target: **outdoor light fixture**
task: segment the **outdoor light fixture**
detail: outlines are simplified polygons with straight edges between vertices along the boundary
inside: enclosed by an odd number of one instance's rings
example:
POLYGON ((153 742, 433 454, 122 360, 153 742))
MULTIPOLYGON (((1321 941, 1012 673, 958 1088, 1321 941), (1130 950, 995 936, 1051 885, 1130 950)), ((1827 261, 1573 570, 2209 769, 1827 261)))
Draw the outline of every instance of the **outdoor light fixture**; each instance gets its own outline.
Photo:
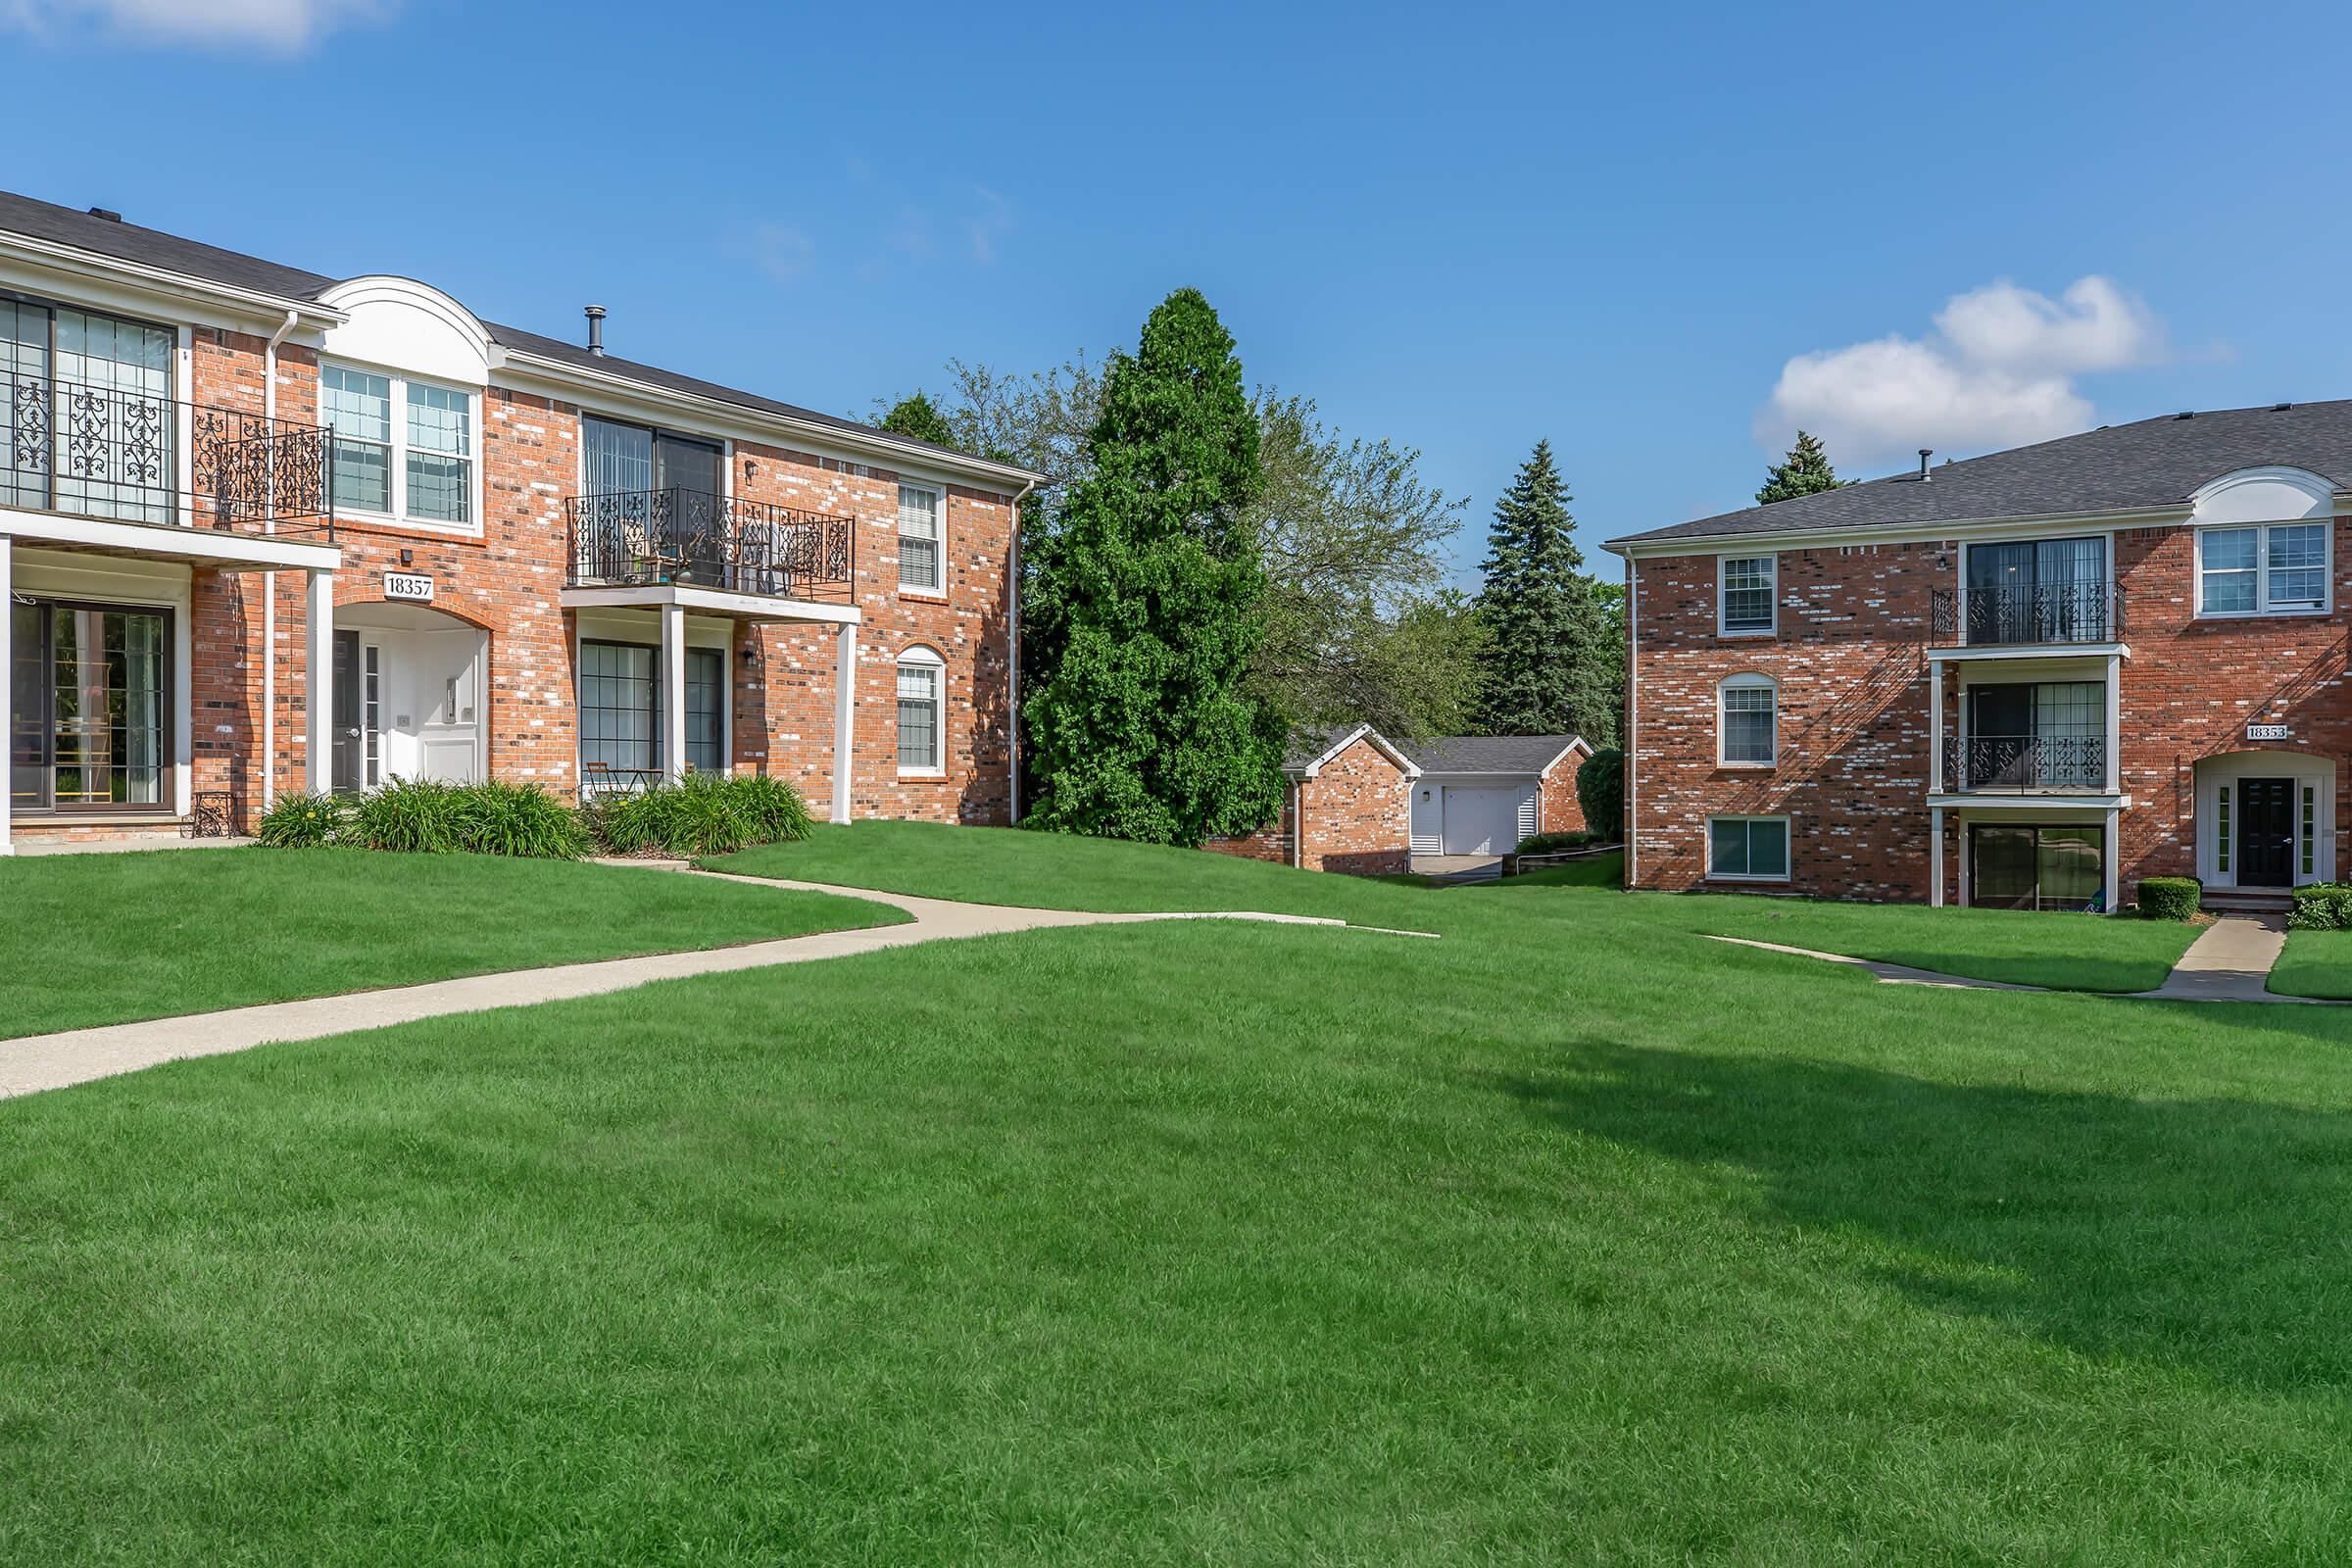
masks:
POLYGON ((405 567, 412 565, 414 559, 414 553, 412 549, 404 548, 399 551, 399 558, 401 564, 405 567))

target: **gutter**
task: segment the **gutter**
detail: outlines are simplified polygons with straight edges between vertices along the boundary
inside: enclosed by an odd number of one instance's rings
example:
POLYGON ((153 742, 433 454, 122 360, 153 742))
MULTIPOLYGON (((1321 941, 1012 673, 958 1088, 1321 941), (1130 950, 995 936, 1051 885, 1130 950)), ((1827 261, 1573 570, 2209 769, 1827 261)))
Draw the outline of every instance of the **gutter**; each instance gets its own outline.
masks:
POLYGON ((103 253, 13 231, 0 232, 0 254, 12 254, 27 262, 50 269, 131 280, 146 287, 239 307, 252 318, 266 319, 292 313, 305 322, 322 327, 347 321, 348 314, 309 299, 245 288, 142 264, 103 253))
MULTIPOLYGON (((276 571, 270 570, 262 574, 265 595, 263 674, 264 700, 263 732, 262 800, 265 812, 274 802, 274 731, 276 685, 276 571)), ((301 311, 289 307, 281 323, 268 339, 265 351, 265 417, 273 429, 275 419, 277 349, 302 320, 301 311)), ((272 472, 265 532, 274 535, 274 476, 272 472)))
POLYGON ((2192 505, 2184 502, 2175 505, 2054 514, 1856 524, 1840 528, 1727 531, 1667 536, 1634 535, 1604 541, 1601 548, 1626 559, 1710 554, 1741 544, 1780 550, 1864 543, 1898 543, 2015 534, 2029 537, 2054 527, 2120 528, 2133 526, 2179 526, 2192 521, 2192 505))

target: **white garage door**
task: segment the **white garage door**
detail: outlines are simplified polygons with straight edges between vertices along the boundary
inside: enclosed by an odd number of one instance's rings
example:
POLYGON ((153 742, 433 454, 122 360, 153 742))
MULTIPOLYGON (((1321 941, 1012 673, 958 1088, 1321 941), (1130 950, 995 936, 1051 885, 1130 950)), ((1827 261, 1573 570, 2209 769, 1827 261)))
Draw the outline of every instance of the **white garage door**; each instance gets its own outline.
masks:
POLYGON ((1449 855, 1507 854, 1515 850, 1521 836, 1523 812, 1532 823, 1534 799, 1533 788, 1476 789, 1446 787, 1443 795, 1443 852, 1449 855))

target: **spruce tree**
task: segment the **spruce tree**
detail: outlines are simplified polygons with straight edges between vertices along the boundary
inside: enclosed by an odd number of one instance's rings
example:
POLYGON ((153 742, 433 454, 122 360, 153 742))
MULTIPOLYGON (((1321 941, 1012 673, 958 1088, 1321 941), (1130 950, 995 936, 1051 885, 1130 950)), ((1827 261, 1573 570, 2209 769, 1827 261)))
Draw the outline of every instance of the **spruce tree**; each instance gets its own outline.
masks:
POLYGON ((1259 431, 1230 336, 1200 292, 1184 288, 1151 313, 1135 356, 1113 356, 1089 444, 1092 469, 1067 492, 1056 526, 1040 550, 1024 619, 1036 675, 1023 706, 1037 793, 1027 826, 1195 847, 1207 835, 1249 832, 1279 814, 1285 723, 1245 685, 1259 637, 1266 576, 1248 509, 1260 488, 1259 431))
POLYGON ((1781 463, 1770 466, 1766 483, 1755 496, 1758 504, 1769 504, 1840 487, 1845 482, 1838 479, 1819 440, 1801 428, 1796 434, 1794 443, 1781 463))
POLYGON ((1477 609, 1493 634, 1483 661, 1482 720, 1488 734, 1576 734, 1599 749, 1615 742, 1623 659, 1612 632, 1613 620, 1602 586, 1584 573, 1567 504, 1570 497, 1546 441, 1541 441, 1495 508, 1477 609))

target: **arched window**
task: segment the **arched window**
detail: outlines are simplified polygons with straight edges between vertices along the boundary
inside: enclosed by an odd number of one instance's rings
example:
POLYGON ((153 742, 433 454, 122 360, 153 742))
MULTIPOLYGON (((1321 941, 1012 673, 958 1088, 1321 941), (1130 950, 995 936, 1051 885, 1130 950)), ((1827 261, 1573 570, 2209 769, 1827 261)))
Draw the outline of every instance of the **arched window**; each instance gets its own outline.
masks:
POLYGON ((899 771, 904 775, 940 775, 944 770, 944 710, 945 661, 935 650, 917 644, 902 652, 897 663, 899 771))
POLYGON ((1769 677, 1758 673, 1742 673, 1726 678, 1719 686, 1719 764, 1727 766, 1773 766, 1777 760, 1777 683, 1769 677))

